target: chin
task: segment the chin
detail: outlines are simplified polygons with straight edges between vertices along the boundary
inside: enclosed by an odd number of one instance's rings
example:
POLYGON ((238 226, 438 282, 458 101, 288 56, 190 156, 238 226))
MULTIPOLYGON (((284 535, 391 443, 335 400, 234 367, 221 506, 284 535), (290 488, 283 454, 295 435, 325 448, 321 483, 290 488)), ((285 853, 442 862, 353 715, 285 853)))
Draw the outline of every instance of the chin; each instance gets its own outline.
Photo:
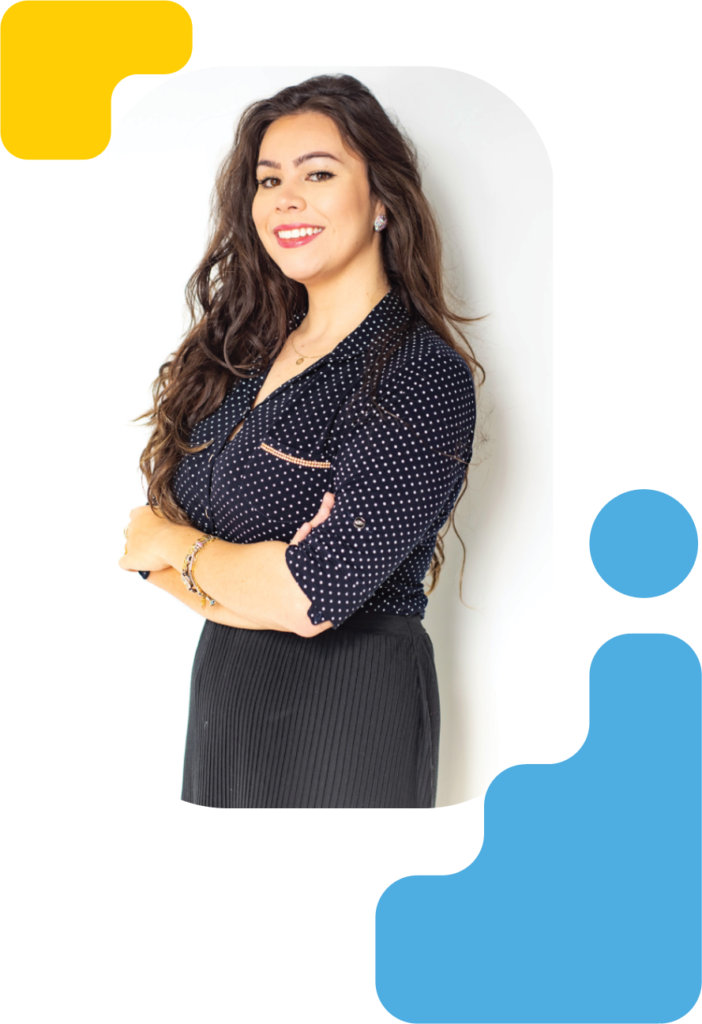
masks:
POLYGON ((318 260, 291 260, 278 260, 276 261, 281 271, 285 276, 298 283, 306 285, 322 278, 328 273, 329 268, 325 268, 318 260))

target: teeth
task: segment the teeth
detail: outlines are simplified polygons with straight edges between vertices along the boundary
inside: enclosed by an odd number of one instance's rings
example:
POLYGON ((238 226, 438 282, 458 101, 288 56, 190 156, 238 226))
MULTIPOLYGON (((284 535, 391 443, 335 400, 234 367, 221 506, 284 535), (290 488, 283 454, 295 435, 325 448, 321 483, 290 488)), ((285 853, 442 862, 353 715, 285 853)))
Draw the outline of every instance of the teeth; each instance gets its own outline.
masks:
POLYGON ((283 239, 294 239, 320 233, 324 229, 320 228, 304 228, 300 229, 294 229, 286 231, 279 231, 278 236, 283 239))

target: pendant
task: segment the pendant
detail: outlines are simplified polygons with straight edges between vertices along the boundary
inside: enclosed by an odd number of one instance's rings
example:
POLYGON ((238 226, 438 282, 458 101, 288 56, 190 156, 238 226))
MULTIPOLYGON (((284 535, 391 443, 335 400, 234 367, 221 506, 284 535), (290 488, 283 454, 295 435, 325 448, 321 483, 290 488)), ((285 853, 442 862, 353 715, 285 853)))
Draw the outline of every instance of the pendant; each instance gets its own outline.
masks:
POLYGON ((296 364, 299 365, 303 363, 304 359, 304 357, 303 357, 296 359, 296 364))

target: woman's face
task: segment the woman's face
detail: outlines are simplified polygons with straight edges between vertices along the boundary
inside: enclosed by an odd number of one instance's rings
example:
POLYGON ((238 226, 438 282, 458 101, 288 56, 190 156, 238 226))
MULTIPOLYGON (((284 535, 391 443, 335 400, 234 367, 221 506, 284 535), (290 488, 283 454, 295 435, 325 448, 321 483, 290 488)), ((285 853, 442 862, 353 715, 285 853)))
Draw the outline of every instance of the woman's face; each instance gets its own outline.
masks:
POLYGON ((381 203, 371 201, 369 181, 364 161, 346 147, 333 120, 320 112, 306 112, 279 119, 269 126, 262 140, 257 171, 258 186, 251 209, 254 223, 265 249, 286 276, 307 286, 325 282, 345 272, 352 264, 367 261, 369 272, 375 270, 380 259, 379 238, 373 227, 375 218, 386 211, 381 203))

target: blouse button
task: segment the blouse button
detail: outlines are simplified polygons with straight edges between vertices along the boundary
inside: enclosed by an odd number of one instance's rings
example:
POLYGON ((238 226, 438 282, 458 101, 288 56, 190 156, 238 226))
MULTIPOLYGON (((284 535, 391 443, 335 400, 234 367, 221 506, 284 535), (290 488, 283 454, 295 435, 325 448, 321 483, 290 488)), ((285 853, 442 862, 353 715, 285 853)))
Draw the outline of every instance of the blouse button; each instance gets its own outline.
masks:
POLYGON ((365 527, 366 524, 365 519, 359 516, 354 519, 353 524, 356 529, 361 530, 365 527))

